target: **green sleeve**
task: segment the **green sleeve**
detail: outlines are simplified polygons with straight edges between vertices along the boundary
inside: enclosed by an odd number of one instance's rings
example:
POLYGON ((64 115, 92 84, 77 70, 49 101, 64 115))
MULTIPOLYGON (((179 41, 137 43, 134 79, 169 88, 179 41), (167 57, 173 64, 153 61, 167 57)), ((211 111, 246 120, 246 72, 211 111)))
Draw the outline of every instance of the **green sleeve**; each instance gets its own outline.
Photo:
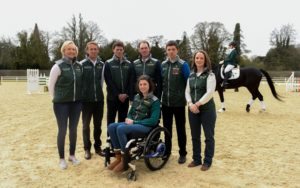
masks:
POLYGON ((156 126, 160 117, 160 102, 161 101, 157 100, 153 102, 151 109, 151 116, 148 118, 141 120, 134 121, 134 124, 139 124, 147 126, 152 127, 156 126))
POLYGON ((237 65, 237 52, 238 51, 234 50, 230 53, 228 60, 229 64, 233 65, 237 65))

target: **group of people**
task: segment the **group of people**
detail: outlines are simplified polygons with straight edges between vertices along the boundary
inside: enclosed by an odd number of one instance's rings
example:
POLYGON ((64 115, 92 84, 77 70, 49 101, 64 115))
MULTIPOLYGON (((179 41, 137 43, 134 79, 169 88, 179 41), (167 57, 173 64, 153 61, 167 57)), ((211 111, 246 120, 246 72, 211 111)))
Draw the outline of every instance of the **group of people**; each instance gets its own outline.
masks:
MULTIPOLYGON (((151 56, 149 43, 143 40, 138 44, 139 58, 133 62, 128 61, 124 55, 124 43, 118 40, 112 45, 113 57, 104 63, 98 57, 99 47, 96 42, 88 42, 86 48, 86 58, 80 62, 76 60, 78 49, 73 41, 65 41, 61 48, 62 58, 55 63, 50 72, 49 85, 49 91, 52 97, 54 114, 56 118, 58 127, 57 144, 60 161, 59 165, 61 169, 66 169, 68 165, 65 159, 64 149, 66 132, 69 127, 69 135, 70 147, 68 160, 74 165, 81 163, 75 156, 77 128, 81 111, 83 127, 82 129, 85 159, 91 159, 90 122, 93 117, 94 129, 93 133, 95 153, 104 156, 101 147, 101 126, 104 105, 103 82, 106 81, 107 91, 106 103, 107 109, 107 133, 111 139, 116 158, 107 168, 116 172, 122 172, 124 168, 122 161, 128 134, 147 133, 154 127, 158 125, 162 114, 162 125, 172 134, 173 116, 175 121, 179 150, 178 164, 186 163, 186 117, 185 106, 188 105, 188 116, 191 132, 193 153, 192 160, 187 166, 191 168, 199 165, 203 171, 208 170, 212 165, 215 148, 214 134, 216 118, 216 113, 213 95, 216 85, 216 81, 208 54, 203 50, 195 52, 190 68, 187 62, 178 56, 178 45, 176 41, 168 41, 166 45, 166 61, 160 62, 151 56), (201 127, 203 128, 205 139, 205 147, 203 161, 201 153, 201 127), (117 113, 118 117, 117 123, 115 120, 117 113)), ((167 153, 171 154, 172 143, 166 143, 167 153)))

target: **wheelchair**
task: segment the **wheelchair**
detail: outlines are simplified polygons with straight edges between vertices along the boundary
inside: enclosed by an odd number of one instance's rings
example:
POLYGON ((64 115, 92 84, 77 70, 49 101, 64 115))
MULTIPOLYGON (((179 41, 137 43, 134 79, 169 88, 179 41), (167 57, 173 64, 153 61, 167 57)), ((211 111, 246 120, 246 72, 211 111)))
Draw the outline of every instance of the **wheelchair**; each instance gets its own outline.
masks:
MULTIPOLYGON (((130 162, 136 160, 143 159, 146 165, 149 170, 154 171, 158 170, 164 167, 168 160, 170 155, 170 148, 167 148, 166 142, 169 142, 171 147, 171 135, 167 129, 158 125, 152 129, 149 133, 145 134, 141 134, 127 135, 129 141, 127 142, 124 155, 124 167, 125 171, 131 169, 131 171, 127 173, 127 181, 136 181, 137 177, 136 169, 136 165, 130 162)), ((107 167, 110 162, 110 158, 114 157, 114 153, 109 136, 106 141, 106 146, 104 150, 105 154, 105 167, 107 167)))

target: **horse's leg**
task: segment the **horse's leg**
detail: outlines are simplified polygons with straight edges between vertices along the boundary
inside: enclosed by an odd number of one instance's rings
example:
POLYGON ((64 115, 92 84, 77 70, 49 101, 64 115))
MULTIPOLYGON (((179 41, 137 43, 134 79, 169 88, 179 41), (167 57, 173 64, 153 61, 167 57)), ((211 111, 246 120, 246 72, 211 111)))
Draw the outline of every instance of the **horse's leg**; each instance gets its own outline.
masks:
POLYGON ((220 112, 225 112, 226 109, 225 108, 224 98, 223 89, 224 88, 220 87, 217 89, 220 99, 221 103, 221 108, 217 111, 220 112))
POLYGON ((253 88, 247 87, 248 91, 251 93, 252 97, 252 99, 250 99, 246 106, 246 111, 249 112, 250 112, 251 105, 252 105, 257 97, 257 92, 255 92, 255 90, 253 88))
POLYGON ((261 111, 263 112, 266 111, 266 106, 263 100, 263 97, 259 90, 257 88, 257 95, 260 102, 261 107, 261 111))

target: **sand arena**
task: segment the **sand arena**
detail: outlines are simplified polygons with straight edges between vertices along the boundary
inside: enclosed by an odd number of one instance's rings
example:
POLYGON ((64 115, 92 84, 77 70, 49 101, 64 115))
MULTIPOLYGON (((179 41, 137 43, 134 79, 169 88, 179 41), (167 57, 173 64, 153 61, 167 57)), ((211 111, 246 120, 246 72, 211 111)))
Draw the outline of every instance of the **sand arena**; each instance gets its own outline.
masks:
MULTIPOLYGON (((216 128, 216 150, 212 168, 208 172, 203 172, 198 168, 189 169, 187 165, 191 160, 191 141, 189 123, 186 124, 187 134, 188 162, 182 166, 177 163, 178 151, 176 134, 174 129, 173 146, 173 153, 168 163, 162 170, 154 172, 149 171, 142 160, 137 162, 138 178, 137 182, 127 182, 125 174, 117 175, 104 168, 104 159, 99 156, 93 155, 90 161, 85 160, 81 133, 82 125, 81 120, 78 127, 77 147, 76 154, 81 161, 81 165, 73 167, 70 163, 67 170, 63 171, 58 166, 58 156, 56 144, 57 125, 52 109, 49 93, 26 95, 26 83, 20 82, 3 82, 0 86, 0 145, 1 149, 0 158, 0 187, 137 187, 244 187, 300 187, 300 146, 299 142, 300 128, 300 93, 286 93, 284 86, 276 86, 277 92, 285 98, 283 103, 274 99, 267 85, 261 85, 260 89, 264 97, 268 112, 261 113, 258 101, 253 104, 250 114, 245 112, 245 107, 251 95, 245 88, 240 88, 240 92, 236 93, 232 89, 225 92, 227 112, 222 114, 218 114, 216 128)), ((105 142, 106 130, 106 121, 104 117, 103 124, 102 142, 105 142)), ((220 107, 219 98, 215 92, 215 101, 218 108, 220 107)), ((66 137, 66 156, 68 156, 68 137, 66 137)))

